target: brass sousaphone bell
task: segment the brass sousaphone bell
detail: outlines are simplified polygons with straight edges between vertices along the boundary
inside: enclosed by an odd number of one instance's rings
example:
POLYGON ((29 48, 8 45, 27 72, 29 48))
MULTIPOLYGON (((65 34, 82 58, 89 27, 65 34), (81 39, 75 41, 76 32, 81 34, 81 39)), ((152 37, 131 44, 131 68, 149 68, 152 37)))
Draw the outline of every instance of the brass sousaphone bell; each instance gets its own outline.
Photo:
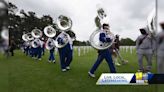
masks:
POLYGON ((33 48, 36 48, 40 46, 41 45, 41 41, 42 40, 38 39, 42 37, 42 31, 36 28, 32 30, 31 33, 32 37, 35 38, 32 42, 31 44, 33 48))
POLYGON ((1 37, 5 40, 9 40, 9 30, 7 28, 3 28, 3 30, 1 32, 1 37))
MULTIPOLYGON (((111 42, 107 42, 103 43, 100 41, 99 42, 99 37, 101 32, 101 28, 97 28, 90 36, 89 41, 92 47, 98 50, 103 50, 109 48, 111 45, 112 47, 112 45, 114 42, 114 34, 113 34, 110 32, 106 32, 111 39, 111 42)), ((102 9, 104 8, 100 8, 97 10, 98 16, 98 17, 100 21, 99 22, 101 23, 99 23, 102 28, 102 26, 104 23, 106 24, 109 24, 107 18, 107 16, 104 10, 102 9)))
POLYGON ((56 30, 51 26, 46 26, 44 29, 44 34, 48 37, 49 37, 47 41, 46 42, 46 46, 45 44, 46 49, 50 50, 54 48, 55 46, 55 40, 52 38, 56 36, 56 30))
POLYGON ((148 34, 151 35, 155 36, 157 32, 157 28, 156 30, 157 26, 156 28, 157 20, 156 13, 156 9, 154 8, 150 13, 147 18, 147 24, 148 34))
POLYGON ((55 46, 58 48, 63 48, 69 41, 68 40, 68 36, 70 36, 66 33, 68 30, 69 32, 72 26, 72 20, 69 18, 63 15, 60 15, 57 19, 57 26, 61 32, 57 37, 55 42, 55 46), (59 44, 58 41, 59 38, 62 38, 64 42, 64 44, 59 44))

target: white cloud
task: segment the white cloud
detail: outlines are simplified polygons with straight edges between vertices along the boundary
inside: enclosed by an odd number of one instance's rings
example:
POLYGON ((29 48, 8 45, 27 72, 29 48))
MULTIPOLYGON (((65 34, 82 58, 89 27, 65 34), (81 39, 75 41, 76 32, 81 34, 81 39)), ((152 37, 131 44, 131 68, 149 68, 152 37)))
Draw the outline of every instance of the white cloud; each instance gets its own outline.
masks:
POLYGON ((58 15, 63 14, 69 16, 73 21, 73 30, 75 31, 78 40, 88 40, 90 35, 95 29, 94 19, 97 14, 96 13, 96 6, 99 4, 104 7, 107 12, 108 15, 110 20, 111 31, 115 33, 116 34, 120 34, 120 36, 124 38, 129 37, 135 40, 136 38, 139 34, 138 28, 143 26, 145 25, 148 14, 154 6, 155 2, 155 0, 8 0, 10 1, 17 5, 19 9, 23 9, 27 11, 34 11, 40 16, 44 14, 50 14, 55 20, 58 15))

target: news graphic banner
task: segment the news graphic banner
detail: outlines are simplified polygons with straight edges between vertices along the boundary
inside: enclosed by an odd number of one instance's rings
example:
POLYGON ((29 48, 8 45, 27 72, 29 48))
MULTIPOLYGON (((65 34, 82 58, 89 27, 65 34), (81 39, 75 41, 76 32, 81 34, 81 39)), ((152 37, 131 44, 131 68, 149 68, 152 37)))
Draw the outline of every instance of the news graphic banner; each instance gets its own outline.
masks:
POLYGON ((148 73, 136 72, 138 73, 133 74, 135 73, 103 73, 98 80, 96 84, 99 85, 142 85, 157 84, 164 84, 164 74, 156 74, 148 73))

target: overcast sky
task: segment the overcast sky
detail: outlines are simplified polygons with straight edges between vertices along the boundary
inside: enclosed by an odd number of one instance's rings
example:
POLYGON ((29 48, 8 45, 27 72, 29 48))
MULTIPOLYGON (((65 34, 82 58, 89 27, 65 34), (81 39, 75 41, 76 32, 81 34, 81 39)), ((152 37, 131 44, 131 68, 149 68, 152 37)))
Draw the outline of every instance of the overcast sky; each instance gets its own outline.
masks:
MULTIPOLYGON (((129 37, 135 40, 139 34, 140 34, 138 30, 140 27, 144 27, 146 24, 147 17, 148 15, 155 6, 155 0, 7 0, 17 5, 19 9, 23 9, 26 11, 34 11, 39 16, 45 15, 49 14, 50 15, 55 19, 61 14, 65 15, 71 18, 73 22, 73 28, 72 28, 76 34, 77 38, 77 40, 88 40, 90 35, 96 28, 94 21, 94 19, 97 15, 97 6, 101 7, 102 6, 106 11, 109 18, 110 25, 111 27, 111 31, 116 34, 118 34, 123 38, 129 37)), ((164 0, 159 0, 163 2, 164 0)), ((164 7, 162 4, 161 7, 164 7)), ((162 9, 159 11, 163 11, 162 9)))

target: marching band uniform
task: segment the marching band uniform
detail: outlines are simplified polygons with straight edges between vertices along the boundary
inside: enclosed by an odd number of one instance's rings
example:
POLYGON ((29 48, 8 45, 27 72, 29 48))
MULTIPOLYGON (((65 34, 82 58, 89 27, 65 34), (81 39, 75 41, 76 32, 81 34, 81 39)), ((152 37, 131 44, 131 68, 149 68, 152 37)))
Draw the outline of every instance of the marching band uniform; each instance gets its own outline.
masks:
POLYGON ((34 48, 32 46, 32 41, 29 41, 29 54, 33 59, 34 55, 34 48))
MULTIPOLYGON (((94 73, 100 64, 100 63, 103 61, 104 57, 107 62, 110 69, 111 74, 112 73, 116 73, 115 67, 113 63, 112 57, 110 52, 109 49, 104 49, 106 50, 98 50, 98 57, 95 63, 92 67, 90 71, 88 72, 91 77, 95 77, 94 73)), ((111 38, 109 37, 108 36, 106 32, 103 31, 105 30, 101 30, 101 32, 99 36, 99 39, 102 43, 107 42, 111 42, 111 38)))
POLYGON ((67 45, 62 48, 59 48, 58 51, 59 51, 60 59, 61 67, 62 71, 65 71, 70 69, 70 67, 69 67, 72 60, 73 53, 73 49, 72 44, 73 43, 72 40, 69 35, 65 35, 65 34, 64 30, 60 35, 59 33, 59 39, 57 39, 58 43, 60 44, 64 44, 65 43, 64 38, 68 39, 69 40, 68 44, 65 44, 67 45))
MULTIPOLYGON (((33 46, 33 54, 35 59, 37 59, 38 53, 38 48, 34 48, 33 46)), ((37 44, 35 41, 34 44, 37 44)))
POLYGON ((37 59, 40 60, 41 60, 42 54, 42 48, 41 47, 42 43, 40 39, 38 39, 39 43, 39 45, 36 50, 38 51, 36 51, 37 53, 37 59))
MULTIPOLYGON (((50 49, 49 53, 50 51, 49 62, 51 62, 55 63, 55 56, 54 55, 55 47, 54 47, 51 49, 50 49)), ((48 41, 48 46, 52 47, 53 45, 54 44, 50 41, 49 43, 48 41)), ((49 39, 47 40, 51 40, 53 39, 49 39)))
POLYGON ((26 56, 30 55, 29 54, 29 42, 25 42, 24 44, 24 48, 26 56))
POLYGON ((49 62, 53 61, 51 62, 55 63, 54 50, 56 48, 52 48, 50 51, 49 62))
MULTIPOLYGON (((157 47, 157 69, 158 73, 163 73, 164 75, 164 28, 161 32, 156 35, 157 47)), ((161 23, 161 25, 162 25, 162 24, 161 23)), ((164 24, 163 23, 163 25, 164 25, 164 24)))
POLYGON ((37 55, 38 53, 37 57, 38 55, 37 59, 40 60, 41 60, 42 54, 42 50, 40 45, 38 48, 37 46, 37 55))
POLYGON ((41 46, 42 51, 42 55, 44 55, 45 49, 45 42, 43 40, 41 46))
POLYGON ((149 72, 151 70, 152 66, 152 59, 153 53, 155 49, 155 41, 152 37, 148 35, 146 29, 142 28, 141 30, 140 28, 141 33, 140 37, 139 35, 136 41, 136 47, 138 58, 139 67, 139 71, 144 71, 143 62, 143 57, 145 56, 147 61, 147 65, 148 64, 146 68, 146 72, 149 72))

